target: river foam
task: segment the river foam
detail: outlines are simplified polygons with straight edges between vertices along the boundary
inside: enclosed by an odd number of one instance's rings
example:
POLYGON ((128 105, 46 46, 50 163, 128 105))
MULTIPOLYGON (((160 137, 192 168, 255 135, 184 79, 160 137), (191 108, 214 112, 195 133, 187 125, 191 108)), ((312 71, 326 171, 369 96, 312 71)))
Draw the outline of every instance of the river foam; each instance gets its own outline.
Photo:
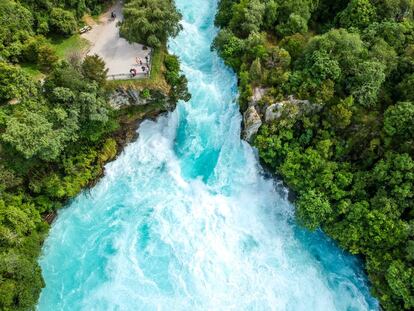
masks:
POLYGON ((281 310, 303 311, 318 310, 378 310, 377 302, 370 296, 365 277, 357 260, 341 251, 321 233, 310 233, 295 225, 293 206, 287 201, 285 190, 272 180, 265 178, 254 150, 239 138, 241 118, 236 101, 237 92, 236 77, 209 48, 217 30, 212 26, 217 2, 213 0, 176 0, 177 7, 183 14, 183 30, 178 37, 170 41, 169 50, 180 57, 193 97, 189 103, 180 103, 175 111, 154 121, 144 121, 139 128, 139 139, 127 147, 117 160, 107 165, 105 177, 92 189, 81 194, 65 209, 60 212, 45 244, 40 262, 46 283, 38 305, 38 310, 158 310, 162 311, 281 310))

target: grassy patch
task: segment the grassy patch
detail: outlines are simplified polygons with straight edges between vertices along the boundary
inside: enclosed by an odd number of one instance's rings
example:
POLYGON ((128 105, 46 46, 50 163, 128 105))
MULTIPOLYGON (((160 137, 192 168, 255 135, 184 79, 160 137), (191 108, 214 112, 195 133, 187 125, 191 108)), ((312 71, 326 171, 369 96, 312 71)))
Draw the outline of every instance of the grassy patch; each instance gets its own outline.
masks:
POLYGON ((35 80, 40 80, 46 76, 40 71, 38 64, 27 63, 23 63, 25 64, 20 64, 20 66, 24 72, 28 74, 30 76, 35 80))
POLYGON ((76 34, 72 36, 67 38, 58 37, 54 37, 51 39, 51 43, 52 43, 57 54, 59 58, 66 58, 72 53, 78 52, 82 53, 86 51, 89 46, 89 42, 78 34, 76 34))
POLYGON ((164 61, 165 56, 167 53, 166 47, 162 47, 153 51, 151 73, 149 78, 141 79, 119 80, 108 81, 109 87, 132 87, 138 89, 142 89, 146 88, 153 89, 157 89, 167 94, 170 89, 170 87, 165 80, 164 73, 165 72, 164 61))

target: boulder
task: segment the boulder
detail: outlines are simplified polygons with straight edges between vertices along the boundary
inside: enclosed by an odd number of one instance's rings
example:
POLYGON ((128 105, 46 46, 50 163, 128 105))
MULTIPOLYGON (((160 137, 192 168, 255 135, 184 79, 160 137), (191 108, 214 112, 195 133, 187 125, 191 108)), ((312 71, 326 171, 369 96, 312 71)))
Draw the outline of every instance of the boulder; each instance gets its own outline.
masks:
POLYGON ((263 97, 268 89, 261 87, 255 87, 253 90, 253 94, 251 99, 251 103, 252 105, 256 105, 263 97))
POLYGON ((243 117, 244 122, 243 135, 243 139, 249 142, 251 142, 252 139, 254 135, 256 135, 262 123, 260 116, 254 106, 251 106, 244 112, 243 117))
POLYGON ((288 115, 291 117, 294 117, 300 114, 309 113, 313 111, 317 111, 321 109, 321 105, 312 104, 307 100, 300 100, 296 99, 292 96, 289 96, 287 100, 271 104, 266 108, 265 115, 265 122, 269 122, 280 119, 283 114, 288 115))
POLYGON ((268 122, 276 120, 280 118, 282 114, 283 106, 284 106, 283 102, 279 102, 279 103, 272 104, 266 108, 265 117, 265 122, 268 122))

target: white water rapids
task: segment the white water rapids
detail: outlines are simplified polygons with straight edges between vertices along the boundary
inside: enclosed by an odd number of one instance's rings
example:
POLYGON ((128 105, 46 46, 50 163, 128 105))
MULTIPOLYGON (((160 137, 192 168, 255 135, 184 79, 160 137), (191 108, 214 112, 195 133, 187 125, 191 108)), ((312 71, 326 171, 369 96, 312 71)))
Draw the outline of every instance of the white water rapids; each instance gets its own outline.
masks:
POLYGON ((378 310, 377 302, 370 296, 364 275, 357 260, 341 251, 321 233, 312 234, 298 227, 295 223, 293 206, 287 201, 285 190, 279 189, 273 180, 265 178, 254 151, 248 144, 240 140, 241 117, 235 99, 237 94, 236 77, 209 48, 217 30, 212 26, 216 9, 216 0, 176 0, 177 7, 182 12, 184 29, 177 38, 170 41, 169 50, 180 57, 183 70, 188 79, 192 100, 188 103, 180 103, 175 111, 156 120, 143 122, 139 129, 139 139, 127 147, 117 160, 107 165, 105 177, 92 190, 83 192, 65 209, 61 211, 44 246, 41 262, 46 285, 41 295, 38 310, 97 310, 194 311, 289 310, 294 311, 331 310, 378 310))

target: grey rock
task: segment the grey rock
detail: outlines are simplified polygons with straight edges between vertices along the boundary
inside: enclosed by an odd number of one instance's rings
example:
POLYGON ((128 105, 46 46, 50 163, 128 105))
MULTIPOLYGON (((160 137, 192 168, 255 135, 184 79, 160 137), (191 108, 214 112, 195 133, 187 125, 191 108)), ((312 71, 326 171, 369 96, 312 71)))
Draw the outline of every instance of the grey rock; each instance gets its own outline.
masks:
POLYGON ((137 106, 141 105, 145 105, 149 102, 145 99, 140 98, 140 93, 138 90, 132 89, 123 89, 121 88, 116 90, 111 94, 109 99, 109 103, 112 107, 113 108, 117 110, 126 107, 135 105, 137 106))
POLYGON ((254 106, 262 99, 265 94, 267 90, 266 88, 259 87, 255 87, 253 90, 253 94, 251 98, 251 101, 249 102, 249 106, 254 106))
POLYGON ((277 120, 282 117, 283 114, 288 114, 290 117, 294 117, 300 114, 307 113, 320 110, 321 106, 322 105, 318 105, 310 103, 309 100, 301 100, 295 99, 293 96, 289 96, 287 100, 271 104, 266 108, 265 115, 265 122, 269 122, 277 120))
POLYGON ((249 142, 251 142, 252 139, 254 135, 256 135, 262 123, 260 116, 254 106, 250 106, 244 113, 243 116, 244 124, 243 135, 243 139, 249 142))
POLYGON ((282 115, 283 106, 284 106, 283 102, 278 102, 280 103, 271 104, 271 105, 267 107, 265 114, 265 122, 268 122, 279 119, 282 115))

